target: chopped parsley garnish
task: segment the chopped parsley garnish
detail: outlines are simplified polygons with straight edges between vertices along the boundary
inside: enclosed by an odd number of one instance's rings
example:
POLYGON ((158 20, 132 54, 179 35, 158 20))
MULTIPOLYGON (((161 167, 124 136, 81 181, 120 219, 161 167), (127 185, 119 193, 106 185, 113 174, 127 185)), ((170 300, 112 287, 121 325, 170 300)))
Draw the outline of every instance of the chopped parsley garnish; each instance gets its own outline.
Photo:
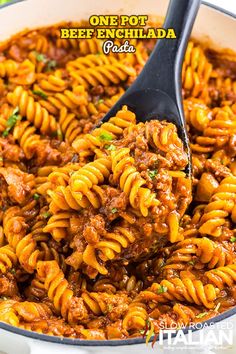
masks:
POLYGON ((37 61, 40 62, 46 63, 47 61, 47 59, 45 55, 36 51, 34 53, 37 61))
POLYGON ((194 265, 196 263, 194 261, 190 261, 186 264, 190 265, 194 265))
POLYGON ((7 130, 3 131, 2 135, 3 137, 7 137, 9 133, 9 132, 10 131, 7 130))
POLYGON ((230 242, 232 242, 232 243, 236 242, 236 237, 231 236, 233 237, 230 238, 230 242))
POLYGON ((46 95, 43 91, 37 90, 32 90, 33 94, 34 94, 46 100, 48 99, 47 93, 46 95))
POLYGON ((48 60, 47 63, 46 67, 46 71, 51 71, 56 68, 57 64, 56 60, 48 60))
POLYGON ((47 56, 43 54, 36 51, 34 53, 35 57, 38 62, 42 62, 46 64, 46 71, 51 71, 56 68, 57 64, 57 61, 55 60, 51 60, 46 57, 47 56))
POLYGON ((116 149, 116 147, 115 146, 111 144, 112 145, 106 145, 103 147, 107 150, 111 151, 115 151, 116 149))
POLYGON ((12 268, 10 271, 11 274, 15 274, 16 272, 15 268, 12 268))
POLYGON ((51 215, 51 213, 49 212, 45 212, 42 214, 43 218, 48 219, 51 215))
POLYGON ((103 99, 99 99, 98 102, 98 104, 100 104, 104 102, 104 100, 103 99))
POLYGON ((117 208, 112 208, 111 210, 112 214, 114 214, 118 211, 117 208))
POLYGON ((196 318, 200 319, 207 315, 209 313, 205 312, 201 312, 203 313, 198 313, 200 314, 196 315, 196 318))
POLYGON ((99 140, 102 141, 109 141, 113 140, 113 136, 110 134, 106 132, 102 132, 99 136, 99 140))
POLYGON ((40 195, 36 193, 33 195, 34 200, 38 200, 40 197, 40 195))
POLYGON ((57 131, 57 136, 60 141, 62 141, 63 140, 63 136, 62 132, 60 128, 58 128, 57 131))
POLYGON ((148 173, 149 177, 152 179, 154 179, 157 174, 157 170, 150 170, 148 173))
POLYGON ((13 111, 12 113, 6 122, 6 124, 7 128, 5 130, 2 135, 4 136, 2 137, 7 137, 10 131, 15 125, 17 122, 18 121, 19 121, 23 118, 18 114, 19 112, 19 107, 16 107, 13 111))
POLYGON ((161 294, 167 292, 168 288, 162 285, 161 284, 158 290, 157 289, 157 294, 161 294))
POLYGON ((113 305, 112 304, 108 304, 107 307, 108 312, 111 312, 113 309, 113 305))

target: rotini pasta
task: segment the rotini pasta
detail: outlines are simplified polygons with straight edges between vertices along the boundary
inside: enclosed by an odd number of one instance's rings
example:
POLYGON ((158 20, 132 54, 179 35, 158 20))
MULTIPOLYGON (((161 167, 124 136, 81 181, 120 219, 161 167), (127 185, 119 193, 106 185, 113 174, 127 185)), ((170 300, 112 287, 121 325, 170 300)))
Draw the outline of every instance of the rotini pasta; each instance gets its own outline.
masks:
MULTIPOLYGON (((145 123, 138 123, 131 107, 123 106, 104 124, 98 123, 136 78, 146 62, 154 46, 154 40, 130 40, 136 48, 136 53, 118 53, 102 54, 103 41, 96 39, 60 39, 60 25, 22 32, 1 46, 0 77, 0 320, 23 329, 45 334, 84 339, 121 339, 146 335, 147 343, 153 334, 157 335, 162 325, 180 327, 210 318, 236 305, 235 293, 236 267, 235 245, 236 201, 236 151, 235 144, 236 122, 236 90, 234 66, 225 64, 235 60, 234 54, 214 52, 194 41, 189 42, 184 61, 182 75, 183 103, 192 154, 192 181, 186 173, 188 158, 176 127, 168 121, 151 120, 145 123)), ((69 23, 64 26, 77 28, 79 24, 69 23)), ((116 40, 115 45, 123 44, 124 40, 116 40)))
POLYGON ((103 86, 107 86, 111 83, 114 84, 118 84, 123 81, 126 81, 128 77, 135 77, 136 73, 133 67, 129 67, 126 65, 118 62, 114 62, 111 64, 107 64, 90 68, 87 68, 83 70, 73 71, 70 72, 70 75, 74 80, 76 84, 80 84, 87 88, 90 86, 96 86, 101 83, 103 86))
POLYGON ((20 114, 26 117, 30 122, 34 124, 36 128, 40 129, 41 132, 45 134, 54 132, 56 129, 56 122, 54 117, 49 115, 48 111, 40 105, 40 103, 35 102, 33 97, 29 95, 27 91, 26 91, 19 85, 13 92, 9 92, 8 97, 8 101, 15 107, 19 105, 20 114))

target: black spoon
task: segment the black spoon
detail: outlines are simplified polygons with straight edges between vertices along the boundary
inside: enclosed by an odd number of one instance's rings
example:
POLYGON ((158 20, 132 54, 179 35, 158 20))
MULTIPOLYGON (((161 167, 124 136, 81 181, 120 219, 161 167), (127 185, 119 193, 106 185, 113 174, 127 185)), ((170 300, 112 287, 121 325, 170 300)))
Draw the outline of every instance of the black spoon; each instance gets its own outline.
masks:
POLYGON ((191 164, 189 144, 182 104, 181 83, 181 73, 183 60, 187 44, 200 4, 201 0, 170 0, 165 22, 163 28, 174 28, 177 39, 159 39, 149 59, 141 72, 135 81, 101 121, 101 124, 109 120, 123 105, 127 105, 129 109, 135 113, 138 122, 144 122, 151 119, 166 120, 172 122, 177 126, 179 135, 183 142, 189 157, 187 172, 190 177, 191 173, 191 164))

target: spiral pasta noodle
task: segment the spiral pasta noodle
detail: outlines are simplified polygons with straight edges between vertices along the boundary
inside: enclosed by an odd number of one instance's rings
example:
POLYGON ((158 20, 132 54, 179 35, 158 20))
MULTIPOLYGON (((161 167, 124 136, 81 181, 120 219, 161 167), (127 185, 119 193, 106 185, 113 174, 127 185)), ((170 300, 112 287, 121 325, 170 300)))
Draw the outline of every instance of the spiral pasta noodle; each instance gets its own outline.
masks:
POLYGON ((101 44, 102 42, 96 38, 92 38, 91 40, 83 40, 79 41, 79 45, 80 53, 84 55, 91 54, 89 53, 94 54, 101 53, 101 44))
POLYGON ((185 100, 184 101, 184 109, 186 121, 192 126, 199 131, 203 132, 205 127, 208 125, 211 119, 211 112, 210 110, 204 102, 204 101, 197 99, 190 98, 185 100))
POLYGON ((30 122, 34 124, 36 128, 39 128, 41 132, 45 134, 49 134, 56 130, 56 123, 55 118, 49 115, 48 111, 44 108, 37 102, 35 102, 34 98, 28 94, 28 92, 24 90, 21 86, 15 88, 14 92, 8 94, 8 101, 14 106, 19 106, 20 114, 26 117, 30 122))
POLYGON ((75 139, 73 146, 78 153, 79 153, 81 157, 86 156, 91 154, 98 148, 102 147, 106 143, 106 139, 104 142, 103 135, 105 138, 107 133, 110 139, 114 139, 118 137, 123 133, 124 129, 131 126, 136 123, 136 119, 134 113, 128 110, 125 105, 121 110, 117 112, 115 117, 110 118, 108 122, 104 123, 101 127, 94 129, 91 134, 86 134, 84 137, 75 139))
POLYGON ((83 70, 87 68, 90 68, 103 65, 107 65, 111 64, 116 61, 115 58, 104 55, 88 54, 88 55, 80 57, 72 61, 70 61, 66 64, 66 68, 69 72, 72 71, 79 70, 83 70))
POLYGON ((76 115, 73 113, 68 113, 67 109, 64 107, 63 107, 60 112, 60 118, 59 123, 61 127, 62 133, 64 134, 65 138, 65 140, 69 142, 69 144, 72 144, 73 142, 81 132, 81 128, 79 123, 77 119, 76 120, 76 115))
POLYGON ((49 298, 54 301, 54 305, 57 311, 61 311, 63 317, 68 317, 68 311, 69 303, 73 296, 73 291, 69 290, 67 281, 65 280, 62 272, 55 261, 51 262, 38 262, 37 269, 38 274, 41 278, 45 279, 45 287, 48 292, 49 298))
POLYGON ((107 113, 109 110, 118 100, 124 92, 124 90, 119 88, 119 92, 115 94, 110 97, 105 98, 104 100, 102 99, 94 103, 90 101, 89 101, 85 104, 77 108, 79 116, 84 117, 82 118, 87 118, 91 115, 99 116, 101 114, 107 113))
POLYGON ((182 279, 174 278, 170 280, 162 280, 160 284, 154 284, 150 287, 152 292, 157 293, 156 297, 159 301, 164 302, 175 299, 179 301, 185 301, 199 305, 203 304, 207 308, 214 308, 214 301, 219 293, 219 289, 210 284, 203 285, 203 283, 199 280, 193 280, 186 278, 182 279), (166 288, 166 292, 158 294, 160 292, 161 286, 166 288))
MULTIPOLYGON (((154 334, 154 343, 160 329, 182 327, 209 319, 235 306, 234 286, 236 279, 235 235, 236 209, 235 181, 236 169, 235 118, 236 114, 235 55, 228 51, 217 52, 193 40, 189 42, 185 56, 182 73, 183 104, 192 155, 192 179, 188 173, 188 156, 177 129, 169 117, 160 121, 158 116, 141 124, 136 118, 135 107, 123 106, 104 124, 101 120, 138 76, 155 45, 153 39, 131 39, 129 43, 137 49, 134 53, 111 53, 104 55, 102 51, 103 42, 94 37, 90 39, 61 39, 61 24, 34 30, 27 30, 0 45, 0 278, 0 321, 27 330, 49 335, 90 340, 115 340, 145 336, 147 343, 154 334)), ((80 28, 82 23, 64 23, 63 27, 80 28)), ((125 40, 115 40, 114 45, 121 46, 125 40)), ((149 24, 161 28, 161 24, 149 24)))
POLYGON ((7 300, 9 301, 1 301, 0 304, 0 321, 5 322, 12 325, 17 326, 19 325, 19 319, 16 312, 13 307, 16 302, 17 301, 11 300, 7 300))
POLYGON ((198 262, 202 263, 211 269, 220 266, 224 266, 232 263, 234 258, 232 253, 220 245, 206 237, 200 238, 188 238, 184 240, 177 243, 170 255, 163 269, 185 269, 186 263, 194 266, 196 262, 200 266, 198 262))
POLYGON ((205 273, 206 277, 207 277, 208 281, 216 286, 220 289, 224 288, 226 286, 230 287, 233 286, 236 280, 236 264, 231 264, 233 265, 228 265, 224 267, 219 267, 215 269, 209 271, 205 273))
POLYGON ((7 245, 0 248, 0 271, 2 274, 7 273, 7 270, 13 268, 17 263, 17 257, 12 247, 8 245, 7 245))
POLYGON ((50 212, 55 213, 61 210, 76 210, 78 211, 91 205, 97 209, 102 205, 102 201, 105 191, 102 187, 94 185, 81 199, 75 197, 69 186, 63 187, 65 186, 59 186, 53 190, 49 190, 48 193, 51 198, 50 207, 50 212))
POLYGON ((129 149, 122 148, 117 152, 111 152, 112 165, 112 169, 114 181, 120 184, 120 188, 129 196, 130 205, 135 209, 139 208, 143 216, 148 216, 148 210, 150 207, 158 205, 159 201, 155 197, 155 193, 152 193, 149 189, 142 187, 146 182, 139 174, 135 167, 133 166, 134 162, 133 158, 129 156, 129 149))
POLYGON ((222 232, 222 228, 226 221, 226 217, 231 214, 232 219, 235 220, 234 212, 235 213, 234 207, 235 189, 235 184, 236 180, 234 176, 231 177, 227 177, 223 179, 219 186, 216 190, 207 206, 204 208, 204 212, 201 218, 199 231, 201 234, 205 234, 217 237, 221 236, 222 232))
POLYGON ((27 59, 20 63, 18 67, 15 75, 13 76, 10 75, 9 80, 9 82, 18 85, 31 85, 35 82, 36 78, 35 71, 35 65, 29 60, 27 59))
POLYGON ((102 265, 98 261, 96 257, 96 250, 100 250, 100 259, 104 262, 111 260, 116 256, 116 254, 121 252, 123 248, 127 248, 131 242, 132 244, 135 240, 135 236, 133 231, 123 227, 117 227, 113 233, 107 233, 104 240, 102 240, 95 244, 95 246, 88 244, 83 254, 83 261, 87 264, 95 269, 100 273, 104 275, 108 273, 108 270, 102 265))
POLYGON ((89 54, 99 54, 101 51, 101 41, 94 37, 90 40, 84 39, 81 40, 77 39, 69 39, 67 40, 60 38, 60 30, 56 30, 56 35, 57 39, 56 40, 56 44, 57 48, 61 48, 68 49, 72 48, 73 49, 79 49, 79 53, 85 56, 89 54))
POLYGON ((9 76, 7 77, 14 76, 16 74, 19 64, 17 63, 13 60, 7 60, 0 63, 0 77, 4 77, 9 76))
POLYGON ((85 318, 87 317, 87 311, 85 306, 83 302, 76 303, 76 299, 73 296, 73 291, 69 289, 68 282, 64 277, 63 273, 58 266, 57 262, 53 261, 49 262, 38 262, 37 270, 39 277, 43 279, 45 288, 48 292, 49 299, 53 301, 56 310, 61 313, 62 317, 68 320, 69 323, 73 323, 75 320, 73 313, 73 309, 69 307, 71 306, 73 299, 78 308, 78 313, 75 314, 75 316, 81 316, 85 318))
POLYGON ((211 112, 212 116, 208 123, 204 128, 203 132, 203 136, 198 136, 192 145, 191 144, 192 149, 198 153, 207 153, 212 152, 216 149, 219 149, 225 146, 228 142, 230 138, 235 131, 235 120, 234 118, 235 114, 230 107, 226 106, 221 108, 216 108, 211 112))
POLYGON ((178 317, 177 322, 179 326, 184 326, 186 325, 195 319, 196 315, 196 312, 191 308, 180 303, 176 303, 173 307, 173 311, 178 317))
POLYGON ((46 110, 52 114, 56 114, 64 107, 71 110, 76 112, 80 110, 76 108, 79 107, 87 106, 88 103, 87 98, 87 92, 85 91, 83 86, 79 85, 78 85, 73 88, 73 90, 66 90, 62 92, 56 92, 53 96, 49 96, 46 100, 41 100, 39 101, 40 105, 46 109, 46 110))
POLYGON ((71 188, 72 194, 76 200, 81 201, 82 197, 87 195, 87 194, 95 184, 96 185, 103 183, 106 178, 108 178, 111 170, 111 161, 109 157, 105 157, 96 160, 93 162, 87 164, 80 169, 76 172, 71 175, 69 184, 71 188))
POLYGON ((114 84, 118 84, 122 81, 126 81, 128 77, 135 77, 136 73, 134 69, 123 64, 118 62, 114 62, 114 63, 85 69, 83 70, 70 71, 70 76, 74 79, 75 83, 82 84, 86 89, 90 86, 96 86, 100 84, 107 87, 110 83, 114 84))
POLYGON ((40 136, 37 134, 35 134, 36 130, 35 127, 31 125, 29 121, 25 121, 15 126, 13 132, 13 136, 19 143, 19 144, 22 148, 25 154, 26 158, 30 159, 33 156, 36 144, 42 143, 40 141, 40 136))
POLYGON ((41 90, 48 95, 49 95, 52 93, 56 93, 65 91, 68 86, 68 83, 64 80, 61 77, 60 72, 58 69, 53 75, 51 74, 45 77, 43 75, 42 77, 34 87, 34 91, 41 90))
POLYGON ((190 41, 188 44, 183 65, 182 74, 182 80, 184 89, 191 91, 191 96, 196 97, 205 96, 204 93, 205 87, 208 82, 212 72, 212 65, 207 59, 201 47, 197 45, 190 41))
POLYGON ((146 322, 148 315, 146 309, 146 305, 141 302, 136 301, 134 300, 129 306, 129 307, 128 311, 124 318, 123 323, 123 327, 128 330, 134 329, 138 329, 139 330, 145 328, 146 322))
POLYGON ((61 213, 63 212, 57 212, 59 213, 55 214, 49 218, 47 225, 44 227, 43 232, 47 232, 51 233, 53 238, 57 241, 59 241, 62 239, 67 237, 67 229, 68 229, 70 224, 69 224, 71 216, 71 213, 67 212, 61 213))

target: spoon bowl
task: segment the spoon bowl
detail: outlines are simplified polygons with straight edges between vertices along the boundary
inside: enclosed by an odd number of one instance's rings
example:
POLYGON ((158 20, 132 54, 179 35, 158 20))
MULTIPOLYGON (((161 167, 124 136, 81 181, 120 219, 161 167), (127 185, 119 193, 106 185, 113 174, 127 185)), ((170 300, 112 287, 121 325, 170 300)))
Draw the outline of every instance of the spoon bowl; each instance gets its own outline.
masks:
POLYGON ((176 125, 179 136, 183 142, 185 148, 188 155, 188 164, 186 171, 189 177, 191 177, 191 161, 189 144, 182 104, 182 100, 181 77, 183 60, 188 41, 200 4, 201 0, 170 0, 165 22, 163 26, 166 30, 173 27, 177 38, 167 39, 159 39, 150 57, 139 76, 107 114, 103 118, 100 122, 99 125, 109 120, 125 104, 128 108, 136 114, 137 122, 145 122, 153 119, 160 120, 166 120, 176 125))
POLYGON ((157 119, 160 120, 168 120, 176 125, 180 133, 181 140, 187 141, 186 130, 182 129, 183 125, 182 121, 180 118, 180 113, 179 108, 176 103, 168 94, 161 90, 157 89, 148 88, 146 89, 141 89, 134 92, 129 92, 126 96, 124 102, 123 100, 116 103, 109 112, 109 114, 104 117, 102 121, 103 123, 107 121, 110 117, 115 115, 122 105, 127 105, 131 111, 135 113, 137 122, 144 122, 157 119))

